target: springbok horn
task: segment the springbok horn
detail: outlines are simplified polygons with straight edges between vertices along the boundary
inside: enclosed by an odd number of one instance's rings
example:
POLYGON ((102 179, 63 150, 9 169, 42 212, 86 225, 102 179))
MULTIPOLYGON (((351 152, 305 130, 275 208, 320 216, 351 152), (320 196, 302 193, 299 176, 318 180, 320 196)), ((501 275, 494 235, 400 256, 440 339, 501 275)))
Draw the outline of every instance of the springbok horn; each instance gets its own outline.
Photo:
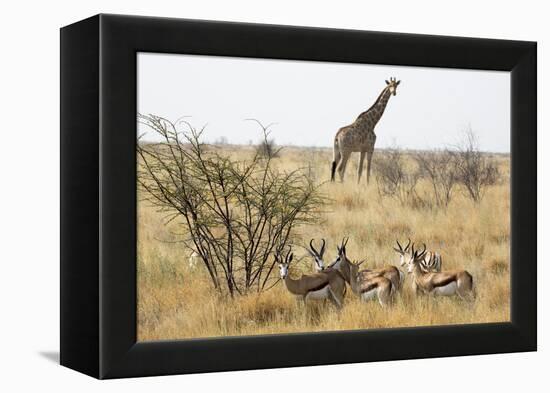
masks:
POLYGON ((286 258, 285 259, 285 260, 288 266, 290 264, 293 259, 293 257, 292 248, 290 244, 289 246, 289 251, 286 258))
POLYGON ((423 248, 422 253, 421 251, 418 255, 419 257, 424 255, 426 251, 426 245, 427 244, 423 243, 423 248))
POLYGON ((411 243, 411 239, 409 238, 408 237, 408 242, 404 249, 404 251, 406 251, 411 243))
POLYGON ((397 239, 396 240, 396 241, 400 251, 404 251, 401 245, 397 239))
POLYGON ((319 254, 322 259, 323 254, 324 255, 326 243, 326 241, 323 237, 322 242, 322 244, 319 254))
POLYGON ((313 238, 311 239, 309 244, 312 251, 313 251, 314 255, 317 254, 318 254, 316 250, 313 245, 314 238, 313 240, 313 238))
POLYGON ((343 238, 341 246, 341 252, 345 253, 346 252, 345 248, 347 244, 348 238, 343 238))

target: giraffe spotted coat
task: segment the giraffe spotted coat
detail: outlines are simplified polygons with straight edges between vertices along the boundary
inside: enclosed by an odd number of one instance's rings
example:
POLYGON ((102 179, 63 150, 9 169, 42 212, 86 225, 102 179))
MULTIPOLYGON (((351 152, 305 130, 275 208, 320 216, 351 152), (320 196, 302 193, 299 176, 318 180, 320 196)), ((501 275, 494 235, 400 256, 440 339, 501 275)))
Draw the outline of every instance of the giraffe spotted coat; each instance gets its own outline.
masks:
POLYGON ((366 111, 360 114, 352 124, 340 128, 336 134, 334 140, 334 155, 331 172, 331 180, 334 181, 336 168, 341 181, 343 181, 347 163, 352 152, 360 152, 358 171, 358 181, 360 183, 365 155, 367 159, 367 184, 370 179, 370 170, 372 157, 376 140, 376 136, 374 129, 384 112, 390 96, 396 94, 396 89, 400 82, 393 78, 386 82, 386 85, 373 105, 366 111))

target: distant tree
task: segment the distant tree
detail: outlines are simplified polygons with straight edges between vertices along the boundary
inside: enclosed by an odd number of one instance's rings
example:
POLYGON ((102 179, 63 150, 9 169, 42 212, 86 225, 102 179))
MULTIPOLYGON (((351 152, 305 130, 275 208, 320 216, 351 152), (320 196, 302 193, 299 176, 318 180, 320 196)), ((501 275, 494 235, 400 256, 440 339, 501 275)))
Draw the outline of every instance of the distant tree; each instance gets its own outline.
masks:
POLYGON ((476 136, 472 129, 468 128, 464 133, 463 140, 458 144, 453 152, 456 168, 458 182, 464 186, 468 194, 473 201, 477 203, 481 200, 488 186, 496 184, 500 177, 500 173, 496 165, 489 155, 480 151, 478 141, 476 136))
POLYGON ((216 139, 215 144, 218 145, 227 145, 228 143, 228 138, 225 136, 220 136, 220 137, 216 139))
POLYGON ((266 126, 265 127, 262 123, 255 119, 245 119, 248 121, 252 121, 257 123, 261 127, 262 131, 264 137, 263 138, 256 147, 256 153, 259 157, 264 158, 271 159, 279 157, 281 149, 276 146, 275 140, 269 137, 271 131, 268 129, 274 124, 272 123, 266 126))
POLYGON ((434 199, 436 204, 441 207, 447 207, 451 200, 453 190, 457 184, 458 180, 457 163, 454 154, 447 149, 442 151, 417 151, 413 156, 418 166, 421 176, 428 179, 432 187, 434 199))
POLYGON ((280 149, 278 149, 275 143, 274 139, 269 139, 264 141, 263 141, 257 146, 256 150, 259 155, 264 158, 269 158, 271 159, 279 157, 280 149))
POLYGON ((384 151, 374 162, 375 175, 378 187, 379 195, 388 196, 398 199, 402 204, 418 202, 418 196, 416 192, 416 186, 420 177, 418 170, 407 170, 404 158, 403 151, 397 147, 393 147, 384 151))

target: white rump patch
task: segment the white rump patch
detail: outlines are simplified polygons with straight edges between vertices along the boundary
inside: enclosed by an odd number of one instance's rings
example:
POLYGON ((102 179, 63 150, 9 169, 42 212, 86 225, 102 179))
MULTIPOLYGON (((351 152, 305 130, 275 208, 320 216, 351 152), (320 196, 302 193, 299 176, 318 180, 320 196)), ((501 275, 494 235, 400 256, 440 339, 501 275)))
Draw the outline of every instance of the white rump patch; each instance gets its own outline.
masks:
POLYGON ((377 297, 377 288, 374 288, 369 291, 361 293, 361 299, 364 301, 368 301, 375 300, 377 297))
POLYGON ((433 292, 437 295, 444 296, 451 296, 455 294, 457 289, 457 285, 456 281, 454 281, 444 286, 434 288, 433 292))
POLYGON ((326 285, 325 287, 319 290, 307 293, 306 300, 318 300, 327 299, 329 296, 329 285, 326 285))

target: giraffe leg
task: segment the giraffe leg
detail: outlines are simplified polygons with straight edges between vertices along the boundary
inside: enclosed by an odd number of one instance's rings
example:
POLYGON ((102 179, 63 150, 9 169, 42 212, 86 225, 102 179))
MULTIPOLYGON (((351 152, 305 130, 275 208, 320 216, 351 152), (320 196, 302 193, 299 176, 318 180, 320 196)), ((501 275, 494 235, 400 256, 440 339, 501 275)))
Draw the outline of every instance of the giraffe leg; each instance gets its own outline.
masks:
POLYGON ((363 167, 365 155, 365 151, 361 151, 360 154, 358 166, 358 176, 357 183, 359 184, 360 182, 363 170, 363 167))
POLYGON ((338 145, 335 143, 333 155, 333 159, 331 167, 331 182, 334 182, 335 178, 335 174, 337 166, 340 163, 342 155, 341 154, 338 145))
POLYGON ((340 181, 343 182, 344 180, 344 176, 348 160, 350 156, 351 152, 343 152, 342 155, 340 163, 338 167, 338 172, 340 177, 340 181))
POLYGON ((373 154, 373 149, 367 151, 367 185, 368 185, 370 180, 371 162, 373 154))

